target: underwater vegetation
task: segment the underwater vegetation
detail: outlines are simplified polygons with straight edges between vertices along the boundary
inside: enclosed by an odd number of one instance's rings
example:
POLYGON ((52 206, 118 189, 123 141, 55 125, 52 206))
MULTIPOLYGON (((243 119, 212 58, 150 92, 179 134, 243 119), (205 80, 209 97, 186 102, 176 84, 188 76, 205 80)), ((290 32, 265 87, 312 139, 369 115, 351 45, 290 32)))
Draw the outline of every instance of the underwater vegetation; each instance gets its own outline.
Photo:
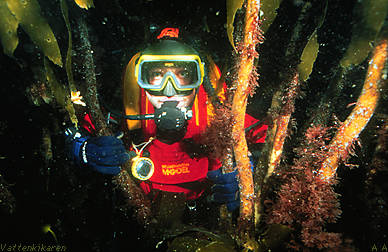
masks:
POLYGON ((1 9, 4 14, 3 18, 6 19, 2 23, 9 25, 3 30, 2 37, 2 41, 8 41, 7 43, 3 43, 4 52, 11 56, 18 43, 18 40, 16 35, 16 31, 19 24, 25 31, 29 35, 31 39, 43 52, 51 61, 60 66, 62 66, 62 60, 57 41, 50 27, 45 19, 41 16, 39 3, 35 0, 18 1, 16 0, 4 1, 1 4, 1 9))
POLYGON ((379 252, 388 243, 388 176, 387 45, 388 33, 386 20, 388 8, 387 0, 341 1, 288 1, 220 0, 201 3, 194 1, 99 1, 65 0, 49 2, 34 0, 0 0, 0 35, 3 51, 1 58, 2 86, 4 115, 0 122, 2 148, 0 152, 0 210, 2 221, 0 242, 32 242, 66 246, 69 251, 131 251, 135 246, 147 251, 371 251, 375 246, 379 252), (156 29, 168 25, 179 26, 190 42, 211 55, 222 71, 221 80, 225 80, 228 87, 226 101, 218 110, 204 142, 224 163, 224 172, 233 171, 232 158, 234 154, 239 172, 240 212, 227 213, 224 206, 202 206, 207 212, 203 216, 199 211, 195 213, 197 222, 175 230, 167 230, 167 226, 181 225, 175 219, 187 213, 178 213, 182 202, 162 199, 159 207, 154 208, 124 168, 118 177, 112 178, 72 167, 67 158, 62 136, 64 128, 77 124, 86 113, 90 114, 99 135, 108 135, 118 131, 121 127, 107 122, 101 101, 121 110, 121 73, 131 56, 146 45, 156 29), (266 144, 247 145, 244 127, 245 111, 269 124, 266 144), (253 155, 257 166, 251 172, 248 153, 253 155))
POLYGON ((239 66, 237 72, 236 80, 233 87, 229 88, 235 92, 233 94, 229 93, 228 95, 233 97, 231 108, 231 117, 233 120, 232 132, 233 144, 233 151, 239 175, 238 176, 240 191, 240 205, 239 226, 241 239, 244 247, 254 248, 255 246, 251 245, 252 235, 252 225, 254 214, 254 189, 253 176, 250 168, 251 166, 248 154, 248 148, 245 134, 244 119, 246 111, 248 96, 254 88, 257 74, 253 64, 258 55, 256 51, 256 45, 263 41, 262 34, 259 25, 259 21, 260 1, 247 1, 246 5, 244 23, 243 38, 237 46, 239 66))

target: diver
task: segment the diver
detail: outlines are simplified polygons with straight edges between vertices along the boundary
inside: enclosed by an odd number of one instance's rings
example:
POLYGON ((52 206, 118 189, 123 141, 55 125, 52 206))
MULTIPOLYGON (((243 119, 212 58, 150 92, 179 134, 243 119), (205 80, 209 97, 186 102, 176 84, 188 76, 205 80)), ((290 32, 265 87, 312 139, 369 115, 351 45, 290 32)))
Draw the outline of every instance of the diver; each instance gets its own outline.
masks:
MULTIPOLYGON (((199 143, 211 120, 218 103, 225 100, 225 83, 220 82, 220 71, 211 58, 200 55, 197 50, 182 41, 177 28, 164 28, 154 43, 132 57, 127 66, 123 78, 124 130, 126 134, 140 129, 144 140, 139 143, 124 143, 120 135, 112 136, 92 137, 93 125, 88 124, 86 119, 84 126, 85 131, 67 129, 67 141, 70 147, 71 157, 78 165, 90 167, 98 172, 106 174, 117 175, 121 170, 120 165, 129 161, 133 164, 130 172, 144 192, 154 202, 162 192, 177 194, 186 201, 189 208, 195 208, 195 201, 207 192, 211 192, 207 199, 220 204, 226 204, 229 211, 233 211, 239 207, 239 201, 237 171, 223 175, 221 170, 222 166, 221 161, 212 159, 201 147, 199 143)), ((254 143, 264 143, 267 126, 247 115, 246 126, 254 125, 250 127, 256 137, 254 143)))

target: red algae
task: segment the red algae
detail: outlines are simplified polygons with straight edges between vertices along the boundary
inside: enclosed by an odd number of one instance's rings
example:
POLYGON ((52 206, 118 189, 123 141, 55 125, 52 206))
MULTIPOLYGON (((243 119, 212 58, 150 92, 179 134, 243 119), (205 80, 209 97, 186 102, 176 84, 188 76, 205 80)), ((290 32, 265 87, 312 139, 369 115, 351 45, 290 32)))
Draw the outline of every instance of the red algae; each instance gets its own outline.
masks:
POLYGON ((340 234, 327 232, 324 227, 328 223, 334 223, 341 214, 340 206, 338 198, 338 194, 334 192, 332 184, 322 181, 317 171, 320 169, 320 164, 324 161, 327 155, 327 150, 326 145, 328 129, 320 126, 317 126, 307 129, 305 144, 297 149, 299 158, 295 160, 294 165, 288 170, 284 171, 280 174, 286 181, 281 187, 278 194, 278 199, 271 209, 267 221, 269 224, 274 223, 286 225, 296 230, 295 234, 300 234, 292 238, 293 240, 289 246, 295 249, 299 249, 305 246, 311 248, 336 248, 340 247, 342 242, 340 234))

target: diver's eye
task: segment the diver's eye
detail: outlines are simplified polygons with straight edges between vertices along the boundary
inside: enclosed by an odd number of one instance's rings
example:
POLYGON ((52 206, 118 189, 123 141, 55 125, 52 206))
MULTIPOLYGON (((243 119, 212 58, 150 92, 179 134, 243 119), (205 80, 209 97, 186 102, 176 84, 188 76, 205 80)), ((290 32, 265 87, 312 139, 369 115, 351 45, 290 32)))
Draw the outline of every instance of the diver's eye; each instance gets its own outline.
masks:
POLYGON ((149 74, 150 79, 161 77, 163 76, 161 75, 163 75, 161 71, 154 71, 149 74))
POLYGON ((153 70, 155 71, 151 71, 148 75, 148 79, 150 84, 155 85, 156 85, 160 84, 161 78, 162 80, 163 75, 162 71, 158 70, 153 70))
POLYGON ((186 70, 181 70, 179 73, 179 78, 186 79, 190 79, 191 76, 189 71, 185 69, 186 70))

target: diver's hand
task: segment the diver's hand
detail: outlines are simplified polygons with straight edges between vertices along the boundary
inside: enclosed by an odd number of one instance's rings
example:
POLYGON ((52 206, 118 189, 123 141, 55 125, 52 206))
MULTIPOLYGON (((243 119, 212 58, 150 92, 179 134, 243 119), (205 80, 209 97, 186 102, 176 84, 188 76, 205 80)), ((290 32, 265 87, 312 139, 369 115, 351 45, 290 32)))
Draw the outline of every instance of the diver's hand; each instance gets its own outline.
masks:
MULTIPOLYGON (((211 187, 212 193, 210 199, 211 201, 222 204, 226 204, 228 211, 232 212, 238 208, 240 203, 239 186, 238 180, 237 179, 238 171, 237 167, 232 173, 222 173, 222 169, 207 172, 207 178, 215 184, 211 187)), ((256 163, 252 155, 249 154, 251 171, 253 172, 256 165, 256 163)), ((234 168, 236 165, 234 162, 234 168)))
POLYGON ((129 160, 129 155, 127 152, 121 139, 122 133, 115 136, 87 137, 83 136, 78 133, 80 135, 78 137, 72 136, 67 134, 67 141, 69 141, 69 136, 71 141, 70 151, 72 156, 77 163, 87 165, 91 167, 95 170, 101 173, 106 174, 117 175, 121 170, 120 166, 124 163, 129 160))
POLYGON ((109 136, 93 137, 88 139, 84 144, 81 150, 82 159, 84 163, 89 165, 97 171, 101 173, 108 174, 117 175, 121 170, 120 166, 129 160, 129 155, 126 150, 122 141, 119 137, 121 135, 115 136, 109 136))
POLYGON ((212 193, 210 200, 214 202, 222 204, 226 204, 228 211, 232 212, 239 207, 239 190, 237 178, 238 171, 236 170, 230 173, 222 173, 221 169, 216 170, 207 172, 207 178, 215 184, 211 187, 212 193))

